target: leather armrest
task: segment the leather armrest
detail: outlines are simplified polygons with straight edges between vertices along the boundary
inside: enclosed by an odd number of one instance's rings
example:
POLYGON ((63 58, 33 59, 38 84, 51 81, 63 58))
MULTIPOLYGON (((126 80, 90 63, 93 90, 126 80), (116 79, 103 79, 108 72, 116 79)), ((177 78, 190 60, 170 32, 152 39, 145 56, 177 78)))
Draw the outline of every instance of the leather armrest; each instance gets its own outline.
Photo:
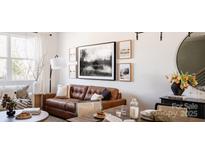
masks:
POLYGON ((43 102, 47 101, 46 100, 46 99, 53 98, 57 95, 54 93, 46 93, 48 94, 43 94, 43 102))
POLYGON ((118 95, 118 99, 122 99, 122 94, 120 92, 118 95))
POLYGON ((43 100, 42 105, 44 110, 46 110, 46 108, 45 104, 46 100, 50 98, 53 98, 57 95, 54 93, 45 93, 47 94, 43 94, 43 100))
POLYGON ((114 100, 102 101, 102 106, 103 110, 110 108, 111 108, 122 105, 126 105, 126 99, 116 99, 118 100, 114 100))

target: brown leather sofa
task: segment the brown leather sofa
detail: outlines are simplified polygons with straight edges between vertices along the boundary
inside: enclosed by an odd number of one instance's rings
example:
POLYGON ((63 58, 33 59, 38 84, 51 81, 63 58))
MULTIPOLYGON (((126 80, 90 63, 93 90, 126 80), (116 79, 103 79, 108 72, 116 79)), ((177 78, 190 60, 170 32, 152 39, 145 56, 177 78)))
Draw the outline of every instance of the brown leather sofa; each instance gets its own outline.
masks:
MULTIPOLYGON (((43 99, 43 109, 49 113, 49 114, 66 119, 74 117, 78 116, 77 115, 76 111, 77 103, 82 103, 91 99, 91 98, 94 93, 101 94, 106 87, 89 86, 79 85, 70 85, 70 98, 68 99, 60 99, 55 97, 55 94, 51 94, 51 93, 48 94, 44 94, 43 99)), ((118 89, 114 88, 106 88, 111 92, 111 96, 110 100, 104 101, 102 101, 102 106, 103 110, 106 109, 122 105, 126 105, 126 100, 121 98, 122 97, 121 94, 118 89)))

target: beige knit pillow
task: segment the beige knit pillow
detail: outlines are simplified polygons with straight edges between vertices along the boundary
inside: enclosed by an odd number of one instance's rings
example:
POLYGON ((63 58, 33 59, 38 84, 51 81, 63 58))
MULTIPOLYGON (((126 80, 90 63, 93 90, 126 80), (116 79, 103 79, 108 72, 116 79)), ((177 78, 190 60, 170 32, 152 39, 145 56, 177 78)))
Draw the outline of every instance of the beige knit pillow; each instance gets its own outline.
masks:
POLYGON ((56 98, 63 99, 67 99, 68 98, 67 94, 68 92, 68 86, 66 85, 59 85, 57 89, 56 98))
POLYGON ((29 98, 28 91, 27 91, 29 87, 29 85, 26 86, 19 89, 15 92, 16 96, 16 98, 27 99, 29 98))
POLYGON ((67 85, 67 98, 70 98, 70 85, 67 85))

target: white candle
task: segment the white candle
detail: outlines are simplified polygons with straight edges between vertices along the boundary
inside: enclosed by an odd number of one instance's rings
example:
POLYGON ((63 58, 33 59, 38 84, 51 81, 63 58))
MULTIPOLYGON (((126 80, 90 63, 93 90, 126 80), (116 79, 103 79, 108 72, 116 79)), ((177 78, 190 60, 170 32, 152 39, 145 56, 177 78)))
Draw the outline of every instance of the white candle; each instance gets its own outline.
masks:
POLYGON ((117 117, 121 117, 121 111, 116 111, 116 115, 117 117))

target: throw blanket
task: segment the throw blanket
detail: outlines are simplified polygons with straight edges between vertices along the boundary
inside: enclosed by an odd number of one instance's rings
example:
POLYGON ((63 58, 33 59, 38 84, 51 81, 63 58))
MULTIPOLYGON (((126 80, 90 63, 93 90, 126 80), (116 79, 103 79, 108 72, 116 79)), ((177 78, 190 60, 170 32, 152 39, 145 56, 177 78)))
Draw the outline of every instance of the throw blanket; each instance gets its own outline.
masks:
POLYGON ((95 102, 91 101, 87 101, 89 102, 78 103, 77 106, 77 114, 79 117, 82 116, 90 114, 93 114, 102 110, 102 108, 101 101, 93 101, 95 102))

